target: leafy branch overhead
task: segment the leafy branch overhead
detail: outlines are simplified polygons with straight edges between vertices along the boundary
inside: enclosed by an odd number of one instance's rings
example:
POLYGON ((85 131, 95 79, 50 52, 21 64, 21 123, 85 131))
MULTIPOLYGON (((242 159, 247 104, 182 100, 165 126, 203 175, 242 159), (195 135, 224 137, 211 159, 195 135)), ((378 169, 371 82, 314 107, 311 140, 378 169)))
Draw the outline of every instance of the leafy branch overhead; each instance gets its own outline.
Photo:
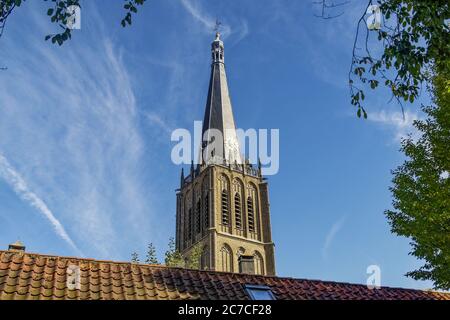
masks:
POLYGON ((127 12, 125 16, 121 21, 121 25, 125 28, 127 24, 130 25, 132 24, 132 14, 136 14, 138 10, 137 11, 137 6, 142 6, 146 0, 125 0, 124 8, 127 12))
POLYGON ((3 34, 7 19, 16 7, 16 6, 20 6, 21 2, 20 0, 16 1, 12 0, 1 0, 0 3, 0 38, 3 34))
POLYGON ((335 9, 343 7, 350 3, 350 1, 334 2, 336 1, 330 0, 317 0, 319 1, 314 1, 313 4, 319 7, 320 13, 316 14, 315 12, 314 16, 319 18, 326 19, 332 19, 341 16, 344 12, 342 8, 341 11, 337 12, 331 12, 335 10, 335 9))
POLYGON ((450 57, 450 38, 449 27, 446 22, 450 17, 448 0, 380 0, 375 3, 370 0, 365 11, 359 19, 353 47, 351 66, 348 74, 352 106, 356 106, 358 118, 362 115, 366 118, 367 114, 363 104, 365 97, 363 86, 368 85, 371 89, 375 89, 381 84, 388 88, 392 96, 402 107, 404 102, 413 103, 421 93, 422 85, 431 81, 431 67, 440 57, 450 57), (380 26, 375 30, 368 30, 367 25, 367 17, 374 3, 380 11, 380 26), (381 54, 375 54, 371 44, 382 44, 381 54), (376 35, 375 42, 370 39, 371 34, 376 35))
MULTIPOLYGON (((52 23, 57 24, 61 31, 57 33, 45 36, 45 40, 51 40, 52 43, 61 45, 67 40, 71 39, 72 31, 68 26, 70 21, 73 17, 73 12, 69 9, 74 6, 81 8, 80 0, 43 0, 46 2, 50 2, 52 3, 50 7, 47 11, 47 15, 49 16, 52 23)), ((27 0, 0 0, 0 38, 3 33, 8 17, 27 0)), ((138 13, 138 7, 143 5, 146 0, 124 0, 123 8, 126 13, 124 17, 121 21, 121 25, 125 27, 132 24, 132 15, 138 13)))

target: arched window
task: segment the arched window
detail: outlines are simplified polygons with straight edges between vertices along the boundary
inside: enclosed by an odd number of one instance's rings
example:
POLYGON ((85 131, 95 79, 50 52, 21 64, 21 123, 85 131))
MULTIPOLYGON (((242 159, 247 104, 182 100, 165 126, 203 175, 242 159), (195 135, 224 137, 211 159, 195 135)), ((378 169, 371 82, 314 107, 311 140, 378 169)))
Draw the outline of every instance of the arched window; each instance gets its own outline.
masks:
POLYGON ((235 212, 235 220, 236 228, 238 229, 242 229, 242 221, 241 198, 239 194, 240 193, 236 193, 234 198, 235 212))
POLYGON ((253 199, 250 197, 248 197, 247 199, 247 203, 248 221, 248 227, 250 232, 254 232, 255 230, 255 225, 254 208, 253 199))
POLYGON ((193 220, 192 214, 192 210, 193 209, 189 208, 188 213, 188 230, 187 234, 188 240, 191 240, 192 238, 193 220))
POLYGON ((264 275, 264 263, 262 255, 257 251, 255 251, 254 256, 254 262, 255 274, 260 275, 264 275))
POLYGON ((190 194, 187 194, 184 200, 183 217, 183 231, 184 247, 186 247, 189 240, 190 218, 190 213, 189 208, 191 199, 189 195, 190 194))
POLYGON ((204 229, 202 230, 206 231, 209 227, 209 194, 207 191, 204 197, 204 209, 203 216, 204 214, 203 221, 204 225, 203 227, 204 229))
POLYGON ((229 223, 229 205, 228 194, 227 190, 223 190, 222 192, 221 199, 222 218, 222 224, 227 226, 229 223))
POLYGON ((183 214, 183 218, 182 216, 183 222, 182 228, 183 230, 183 239, 184 245, 187 241, 187 218, 186 209, 184 206, 182 210, 183 214))
POLYGON ((197 200, 196 209, 196 226, 195 233, 198 234, 201 232, 201 208, 200 199, 197 200))
POLYGON ((233 268, 232 251, 230 247, 226 244, 224 244, 220 251, 221 253, 222 271, 231 272, 233 272, 233 268))

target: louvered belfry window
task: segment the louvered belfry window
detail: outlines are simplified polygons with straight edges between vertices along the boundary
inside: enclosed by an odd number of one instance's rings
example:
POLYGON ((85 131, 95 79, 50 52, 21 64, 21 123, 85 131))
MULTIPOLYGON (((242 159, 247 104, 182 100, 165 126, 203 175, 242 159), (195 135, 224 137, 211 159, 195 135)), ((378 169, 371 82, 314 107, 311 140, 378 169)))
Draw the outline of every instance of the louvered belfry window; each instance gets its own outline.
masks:
POLYGON ((209 195, 207 192, 206 195, 204 197, 204 221, 203 219, 204 225, 204 230, 207 230, 209 227, 209 195))
POLYGON ((228 193, 225 189, 224 191, 223 189, 221 199, 222 217, 222 224, 227 226, 228 224, 229 226, 229 208, 228 193))
POLYGON ((201 208, 200 199, 198 199, 196 206, 196 228, 195 233, 198 234, 201 232, 201 208))
POLYGON ((254 210, 253 199, 250 197, 248 197, 247 200, 248 222, 248 227, 250 232, 254 232, 255 231, 255 227, 254 210))
POLYGON ((239 194, 240 193, 236 193, 234 198, 235 210, 235 220, 237 230, 242 228, 242 217, 241 202, 241 198, 239 194))
POLYGON ((192 210, 191 207, 188 211, 188 233, 187 231, 188 240, 191 240, 192 238, 192 228, 193 230, 192 226, 193 222, 192 215, 192 210))

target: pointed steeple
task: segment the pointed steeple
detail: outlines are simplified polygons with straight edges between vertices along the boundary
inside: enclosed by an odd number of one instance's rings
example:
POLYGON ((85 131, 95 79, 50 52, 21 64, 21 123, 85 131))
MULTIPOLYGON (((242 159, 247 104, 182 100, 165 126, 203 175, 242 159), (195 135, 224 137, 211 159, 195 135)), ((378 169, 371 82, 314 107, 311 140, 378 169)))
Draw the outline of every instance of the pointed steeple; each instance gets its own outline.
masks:
POLYGON ((181 169, 180 184, 180 188, 181 188, 183 187, 185 178, 184 177, 184 168, 181 169))
POLYGON ((217 31, 215 40, 211 44, 212 63, 208 94, 203 124, 202 137, 205 137, 205 132, 209 131, 207 135, 207 142, 202 142, 202 150, 204 157, 203 161, 223 164, 224 163, 242 163, 239 144, 237 137, 231 102, 229 94, 224 62, 224 45, 217 31), (223 141, 215 141, 211 144, 214 133, 211 129, 219 130, 223 136, 223 141))
MULTIPOLYGON (((198 123, 194 123, 194 136, 199 140, 199 131, 203 133, 201 145, 197 145, 195 151, 203 154, 198 163, 191 162, 190 169, 187 165, 181 175, 181 187, 176 190, 176 248, 184 260, 189 260, 195 247, 204 248, 205 259, 201 259, 202 269, 231 272, 247 272, 264 275, 275 275, 274 246, 271 236, 268 184, 261 175, 261 164, 259 163, 258 169, 241 155, 237 131, 235 125, 225 70, 224 45, 218 32, 211 44, 211 72, 203 125, 199 130, 198 123), (240 246, 238 263, 229 263, 233 258, 233 252, 222 245, 232 242, 240 246), (234 201, 232 211, 230 207, 230 199, 234 201)), ((221 25, 217 21, 216 29, 221 25)))

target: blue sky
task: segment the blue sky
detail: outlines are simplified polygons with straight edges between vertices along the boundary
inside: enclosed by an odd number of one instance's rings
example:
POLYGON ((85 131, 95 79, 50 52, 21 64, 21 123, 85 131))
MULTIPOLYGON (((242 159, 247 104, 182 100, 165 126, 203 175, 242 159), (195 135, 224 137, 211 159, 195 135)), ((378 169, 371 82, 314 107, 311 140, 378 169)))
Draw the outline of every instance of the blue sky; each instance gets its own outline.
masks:
POLYGON ((280 172, 269 179, 273 237, 276 244, 276 265, 279 276, 365 283, 367 266, 374 264, 380 265, 382 285, 430 289, 430 282, 420 282, 404 277, 405 273, 419 266, 420 262, 410 256, 408 240, 391 234, 383 211, 391 206, 390 171, 403 161, 398 140, 412 130, 411 121, 420 116, 416 106, 409 106, 404 120, 399 106, 388 102, 389 95, 381 89, 366 97, 369 120, 359 120, 349 102, 347 75, 357 18, 364 6, 363 2, 351 1, 340 18, 329 20, 316 19, 312 1, 248 0, 239 1, 153 0, 148 2, 134 19, 132 28, 120 28, 122 1, 83 1, 81 30, 74 31, 72 40, 59 47, 44 41, 44 36, 55 31, 46 14, 48 4, 42 1, 28 1, 12 15, 0 43, 0 62, 9 69, 0 73, 0 249, 20 238, 31 252, 114 260, 129 260, 132 251, 144 254, 147 242, 154 242, 161 259, 175 228, 175 191, 179 182, 180 167, 172 165, 170 133, 175 128, 193 128, 193 121, 203 118, 210 67, 210 48, 216 16, 222 20, 227 73, 236 122, 239 128, 280 128, 280 172))

